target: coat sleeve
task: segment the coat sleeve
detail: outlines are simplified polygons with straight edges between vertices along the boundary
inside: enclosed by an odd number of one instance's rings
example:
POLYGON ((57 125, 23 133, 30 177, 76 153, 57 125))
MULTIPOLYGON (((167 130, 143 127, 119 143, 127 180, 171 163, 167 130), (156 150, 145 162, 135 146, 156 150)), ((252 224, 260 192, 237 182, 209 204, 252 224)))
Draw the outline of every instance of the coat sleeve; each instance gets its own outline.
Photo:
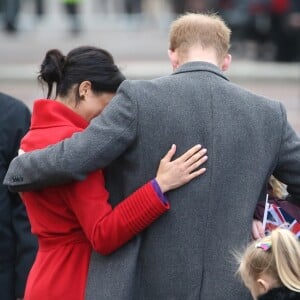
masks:
POLYGON ((287 190, 293 200, 300 201, 300 139, 287 120, 286 111, 281 103, 282 117, 282 136, 281 143, 278 155, 278 159, 273 175, 277 178, 282 182, 287 185, 287 190))
POLYGON ((99 116, 92 120, 87 129, 80 133, 76 133, 70 138, 41 150, 26 153, 14 159, 10 165, 9 169, 4 181, 4 184, 8 185, 12 191, 21 191, 38 189, 43 187, 65 183, 74 180, 83 180, 89 172, 99 169, 102 169, 121 154, 134 140, 136 135, 137 117, 137 103, 135 97, 130 97, 128 92, 130 85, 128 82, 123 82, 117 94, 111 102, 99 116))
POLYGON ((104 179, 101 171, 95 171, 88 175, 86 180, 77 182, 64 186, 64 188, 59 190, 67 203, 76 216, 85 234, 95 250, 104 255, 110 254, 123 245, 147 227, 169 209, 169 203, 164 204, 150 182, 149 182, 138 189, 113 208, 108 202, 109 195, 104 186, 104 179))

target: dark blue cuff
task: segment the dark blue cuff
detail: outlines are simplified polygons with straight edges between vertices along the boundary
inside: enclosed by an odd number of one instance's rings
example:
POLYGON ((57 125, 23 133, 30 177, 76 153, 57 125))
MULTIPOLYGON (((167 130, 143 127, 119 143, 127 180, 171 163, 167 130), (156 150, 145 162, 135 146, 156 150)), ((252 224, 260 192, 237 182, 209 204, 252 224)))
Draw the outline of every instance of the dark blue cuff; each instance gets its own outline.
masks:
POLYGON ((151 183, 155 191, 159 197, 160 199, 165 205, 168 204, 168 200, 162 192, 160 187, 156 180, 157 179, 153 179, 152 178, 151 183))

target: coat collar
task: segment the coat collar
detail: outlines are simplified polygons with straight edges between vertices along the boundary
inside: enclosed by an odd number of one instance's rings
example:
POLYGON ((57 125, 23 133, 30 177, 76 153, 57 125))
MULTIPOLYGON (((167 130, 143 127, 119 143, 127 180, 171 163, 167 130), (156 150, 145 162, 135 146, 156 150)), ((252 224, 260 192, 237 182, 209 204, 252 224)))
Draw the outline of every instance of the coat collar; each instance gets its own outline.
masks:
POLYGON ((280 288, 276 288, 272 289, 265 294, 260 296, 258 299, 259 300, 299 300, 300 298, 300 293, 299 293, 292 291, 285 287, 278 287, 280 288))
POLYGON ((65 126, 69 126, 76 127, 84 129, 88 126, 88 122, 79 115, 65 105, 57 101, 53 100, 44 99, 40 99, 35 101, 33 108, 33 111, 31 121, 31 129, 44 128, 65 126))
POLYGON ((175 75, 180 73, 191 72, 196 72, 201 71, 210 72, 215 74, 229 81, 229 80, 219 68, 215 65, 214 64, 202 61, 191 61, 193 62, 188 62, 182 65, 177 69, 174 71, 172 75, 175 75))

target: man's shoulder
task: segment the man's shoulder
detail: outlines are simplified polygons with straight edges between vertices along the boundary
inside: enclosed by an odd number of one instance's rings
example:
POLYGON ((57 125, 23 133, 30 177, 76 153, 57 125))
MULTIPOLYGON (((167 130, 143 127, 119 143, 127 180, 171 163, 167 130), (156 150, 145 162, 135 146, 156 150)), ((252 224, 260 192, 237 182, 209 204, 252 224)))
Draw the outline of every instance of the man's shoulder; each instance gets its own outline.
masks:
POLYGON ((234 96, 237 97, 242 100, 248 101, 250 100, 259 104, 262 105, 272 106, 278 108, 280 103, 281 103, 280 100, 276 99, 272 99, 263 95, 257 93, 253 91, 234 82, 229 81, 228 84, 229 89, 234 96))
POLYGON ((121 86, 145 86, 154 84, 158 84, 171 79, 172 78, 171 74, 168 74, 168 75, 147 79, 128 79, 122 82, 121 86))
POLYGON ((166 75, 168 76, 164 76, 151 79, 137 79, 127 80, 123 81, 120 87, 120 89, 129 93, 138 94, 153 93, 158 87, 160 90, 166 86, 166 84, 171 77, 170 75, 166 75))
POLYGON ((26 107, 26 106, 21 100, 14 97, 10 95, 0 92, 0 98, 1 102, 0 100, 1 105, 8 105, 13 104, 19 106, 26 107))
POLYGON ((30 112, 29 109, 26 104, 19 99, 16 98, 10 95, 3 93, 0 92, 0 103, 1 111, 4 111, 8 113, 11 111, 12 112, 17 115, 19 111, 27 112, 29 113, 30 112))

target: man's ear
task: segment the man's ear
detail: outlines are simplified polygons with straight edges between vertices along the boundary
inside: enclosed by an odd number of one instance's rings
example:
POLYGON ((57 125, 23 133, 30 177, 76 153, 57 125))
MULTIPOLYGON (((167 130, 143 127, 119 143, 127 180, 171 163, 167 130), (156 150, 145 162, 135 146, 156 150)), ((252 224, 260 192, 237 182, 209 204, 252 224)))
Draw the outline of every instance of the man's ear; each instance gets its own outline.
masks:
POLYGON ((174 51, 170 49, 168 51, 168 55, 172 66, 174 71, 176 69, 177 69, 179 65, 178 52, 177 54, 176 50, 174 51))
POLYGON ((222 63, 221 65, 221 69, 222 71, 226 71, 228 70, 231 63, 232 57, 230 54, 226 54, 225 58, 224 58, 222 63))

